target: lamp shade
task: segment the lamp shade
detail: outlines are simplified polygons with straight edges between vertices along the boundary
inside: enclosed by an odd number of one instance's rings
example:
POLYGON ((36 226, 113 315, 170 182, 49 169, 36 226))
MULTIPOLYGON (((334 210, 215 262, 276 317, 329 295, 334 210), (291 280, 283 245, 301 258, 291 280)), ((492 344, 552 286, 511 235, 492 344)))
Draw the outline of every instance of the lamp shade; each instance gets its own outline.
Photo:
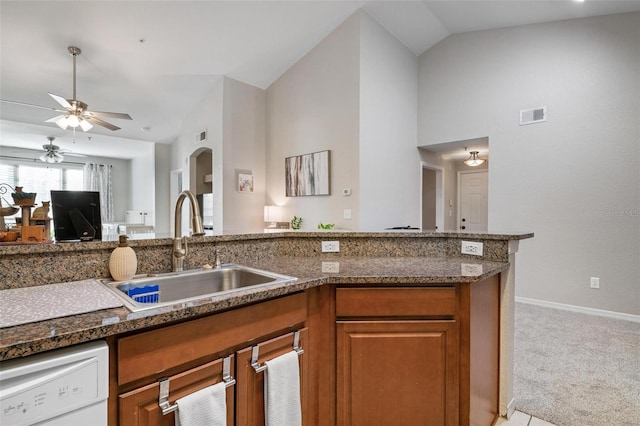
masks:
POLYGON ((89 130, 93 127, 93 125, 85 119, 82 119, 79 124, 83 131, 85 131, 85 132, 89 130))
POLYGON ((264 206, 264 221, 267 222, 276 222, 280 221, 281 217, 281 208, 278 206, 264 206))

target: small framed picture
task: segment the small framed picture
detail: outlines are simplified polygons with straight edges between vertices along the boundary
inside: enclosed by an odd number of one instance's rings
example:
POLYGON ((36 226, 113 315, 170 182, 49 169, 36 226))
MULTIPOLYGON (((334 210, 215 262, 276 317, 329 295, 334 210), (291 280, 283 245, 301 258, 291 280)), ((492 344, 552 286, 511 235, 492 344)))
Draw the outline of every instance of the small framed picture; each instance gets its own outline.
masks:
POLYGON ((254 191, 254 176, 250 174, 239 174, 238 183, 239 192, 242 193, 253 193, 254 191))

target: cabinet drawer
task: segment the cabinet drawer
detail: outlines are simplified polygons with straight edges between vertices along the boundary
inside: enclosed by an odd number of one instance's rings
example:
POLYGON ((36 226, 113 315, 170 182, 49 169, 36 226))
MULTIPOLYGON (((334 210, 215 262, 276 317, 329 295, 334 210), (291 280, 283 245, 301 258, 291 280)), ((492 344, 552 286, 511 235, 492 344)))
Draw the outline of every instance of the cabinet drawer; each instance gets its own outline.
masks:
POLYGON ((229 350, 235 346, 305 323, 307 316, 306 292, 293 295, 178 324, 118 339, 118 383, 121 385, 145 378, 161 375, 167 370, 218 353, 229 350))
POLYGON ((452 287, 422 288, 336 288, 336 317, 409 317, 432 316, 454 316, 456 309, 456 290, 452 287))

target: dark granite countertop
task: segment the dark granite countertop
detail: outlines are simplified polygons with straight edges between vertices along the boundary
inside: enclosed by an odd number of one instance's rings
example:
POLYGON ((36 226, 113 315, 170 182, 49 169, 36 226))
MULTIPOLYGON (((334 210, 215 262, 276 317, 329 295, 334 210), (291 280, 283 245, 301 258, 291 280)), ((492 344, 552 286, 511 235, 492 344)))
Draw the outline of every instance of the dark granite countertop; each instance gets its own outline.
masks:
POLYGON ((262 285, 257 288, 244 288, 198 300, 134 313, 123 307, 70 316, 0 329, 0 360, 22 357, 40 352, 134 331, 140 331, 146 328, 218 312, 300 291, 325 284, 360 284, 379 283, 391 285, 436 285, 475 282, 507 270, 509 263, 476 260, 465 258, 396 257, 356 258, 323 256, 303 258, 297 257, 277 257, 243 264, 252 267, 297 277, 296 282, 286 284, 262 285))
MULTIPOLYGON (((431 232, 415 230, 399 230, 380 232, 360 232, 331 230, 314 232, 296 231, 250 234, 233 234, 212 236, 192 237, 191 242, 195 243, 202 242, 221 243, 235 241, 272 240, 306 238, 337 238, 373 239, 404 238, 450 238, 480 240, 519 240, 532 238, 534 233, 519 232, 485 233, 457 232, 431 232)), ((28 254, 43 253, 52 254, 85 250, 113 249, 119 244, 116 239, 107 241, 47 243, 39 244, 17 244, 3 243, 0 247, 0 254, 28 254)), ((137 247, 170 246, 173 238, 135 239, 135 234, 130 234, 134 237, 130 241, 131 245, 137 247)))

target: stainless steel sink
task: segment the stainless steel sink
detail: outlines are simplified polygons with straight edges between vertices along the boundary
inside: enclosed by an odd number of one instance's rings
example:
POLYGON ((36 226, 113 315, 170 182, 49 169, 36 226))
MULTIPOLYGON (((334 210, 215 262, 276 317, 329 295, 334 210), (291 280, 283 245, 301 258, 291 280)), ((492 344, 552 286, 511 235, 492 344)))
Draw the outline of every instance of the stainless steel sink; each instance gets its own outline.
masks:
POLYGON ((292 282, 298 280, 296 278, 235 264, 226 264, 220 269, 202 269, 145 276, 126 281, 103 280, 102 282, 115 294, 122 299, 125 305, 134 312, 174 304, 201 299, 243 288, 272 284, 292 282))

